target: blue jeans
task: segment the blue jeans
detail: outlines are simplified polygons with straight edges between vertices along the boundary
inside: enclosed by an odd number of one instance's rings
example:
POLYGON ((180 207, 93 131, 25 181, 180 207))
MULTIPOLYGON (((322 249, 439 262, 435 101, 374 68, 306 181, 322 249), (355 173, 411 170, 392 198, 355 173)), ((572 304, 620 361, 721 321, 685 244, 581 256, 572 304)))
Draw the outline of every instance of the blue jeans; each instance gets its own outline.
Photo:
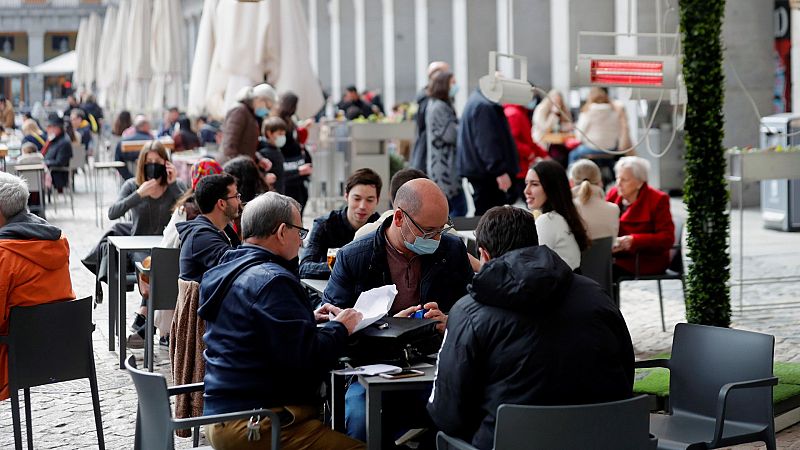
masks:
MULTIPOLYGON (((382 448, 386 448, 389 443, 411 428, 428 428, 432 426, 425 407, 430 393, 430 389, 423 390, 388 392, 383 394, 382 422, 384 434, 384 444, 382 448)), ((346 433, 349 437, 366 442, 367 437, 366 416, 366 389, 354 378, 345 394, 345 421, 346 433)))
POLYGON ((355 378, 345 393, 345 422, 346 434, 350 437, 365 442, 367 437, 366 422, 366 393, 365 389, 355 378))
POLYGON ((592 149, 587 146, 582 144, 576 148, 571 151, 568 156, 568 165, 571 165, 578 160, 590 155, 605 155, 606 153, 600 150, 592 149))
POLYGON ((462 188, 458 194, 448 199, 449 213, 450 217, 461 217, 467 215, 467 205, 466 196, 462 188))

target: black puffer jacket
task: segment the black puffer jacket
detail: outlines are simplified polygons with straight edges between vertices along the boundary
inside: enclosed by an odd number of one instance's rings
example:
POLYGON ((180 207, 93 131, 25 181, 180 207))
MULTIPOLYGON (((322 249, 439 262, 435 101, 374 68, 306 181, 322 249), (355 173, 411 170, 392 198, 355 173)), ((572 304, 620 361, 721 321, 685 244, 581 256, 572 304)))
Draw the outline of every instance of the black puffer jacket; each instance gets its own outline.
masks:
POLYGON ((557 405, 598 403, 628 398, 632 395, 634 355, 630 336, 623 317, 611 300, 594 281, 573 273, 557 254, 545 246, 535 246, 510 252, 486 264, 474 278, 468 294, 451 309, 444 343, 439 355, 437 374, 428 410, 436 425, 447 433, 464 439, 480 449, 492 448, 497 407, 502 404, 557 405))

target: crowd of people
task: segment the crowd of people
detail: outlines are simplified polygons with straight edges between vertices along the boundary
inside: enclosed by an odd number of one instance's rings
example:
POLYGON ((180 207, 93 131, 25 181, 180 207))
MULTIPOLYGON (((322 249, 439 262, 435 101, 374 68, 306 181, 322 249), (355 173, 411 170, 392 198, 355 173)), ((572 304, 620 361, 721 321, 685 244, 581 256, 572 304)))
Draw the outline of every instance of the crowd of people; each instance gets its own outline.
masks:
MULTIPOLYGON (((344 183, 344 206, 314 219, 310 230, 304 227, 303 214, 308 197, 307 180, 314 174, 311 153, 305 146, 307 124, 296 117, 298 95, 261 84, 245 89, 220 124, 202 116, 194 123, 176 108, 168 108, 156 132, 148 117, 123 111, 114 117, 115 159, 127 163, 118 169, 124 181, 107 218, 125 220, 114 224, 83 262, 102 282, 107 264, 108 235, 163 235, 162 247, 180 248, 178 297, 175 311, 158 311, 156 322, 161 344, 168 346, 174 383, 205 382, 203 395, 177 397, 176 414, 181 417, 270 407, 282 418, 281 441, 285 448, 362 449, 367 436, 366 390, 359 382, 348 382, 345 398, 346 435, 333 431, 319 419, 320 388, 344 352, 362 316, 353 306, 363 292, 389 284, 397 288, 388 314, 400 318, 422 317, 433 320, 442 338, 435 382, 428 392, 387 398, 383 408, 402 412, 391 416, 387 443, 412 426, 442 430, 482 448, 492 448, 496 409, 502 403, 552 405, 604 402, 632 396, 634 347, 618 305, 618 292, 608 292, 581 274, 581 256, 596 239, 614 237, 614 278, 665 271, 674 231, 667 195, 647 185, 649 166, 645 159, 629 155, 615 161, 616 185, 607 192, 594 156, 626 147, 623 111, 602 90, 593 91, 577 123, 579 147, 548 143, 546 135, 572 129, 572 120, 561 96, 553 91, 538 105, 497 105, 477 90, 471 93, 459 119, 452 102, 459 86, 447 63, 436 62, 428 69, 429 84, 419 97, 418 136, 410 167, 397 172, 388 180, 391 210, 378 210, 384 180, 370 168, 355 169, 344 183), (171 137, 175 152, 206 146, 218 148, 214 158, 201 158, 191 166, 189 185, 181 178, 161 137, 171 137), (469 253, 451 218, 468 214, 463 177, 471 184, 475 216, 481 216, 474 231, 476 252, 469 253), (304 277, 328 280, 322 295, 310 295, 301 282, 304 277), (123 151, 124 142, 145 141, 137 152, 123 151), (577 379, 592 372, 592 384, 577 379), (511 205, 523 199, 527 208, 511 205)), ((69 285, 68 242, 59 229, 27 212, 28 190, 23 179, 0 172, 0 264, 36 275, 25 280, 0 278, 1 335, 11 306, 74 298, 72 291, 52 291, 69 285)), ((68 165, 73 143, 91 150, 102 115, 90 97, 81 105, 73 97, 66 112, 48 118, 45 135, 33 120, 23 123, 26 153, 41 154, 46 165, 68 165)), ((255 426, 263 437, 269 435, 271 422, 245 419, 206 427, 206 436, 216 449, 251 446, 255 426)), ((133 252, 127 264, 143 297, 127 344, 132 347, 143 345, 149 278, 133 266, 149 267, 149 252, 133 252)), ((340 106, 348 115, 373 113, 373 108, 349 89, 340 106)), ((0 346, 0 401, 7 395, 4 347, 0 346)), ((64 186, 53 171, 53 187, 64 186)))

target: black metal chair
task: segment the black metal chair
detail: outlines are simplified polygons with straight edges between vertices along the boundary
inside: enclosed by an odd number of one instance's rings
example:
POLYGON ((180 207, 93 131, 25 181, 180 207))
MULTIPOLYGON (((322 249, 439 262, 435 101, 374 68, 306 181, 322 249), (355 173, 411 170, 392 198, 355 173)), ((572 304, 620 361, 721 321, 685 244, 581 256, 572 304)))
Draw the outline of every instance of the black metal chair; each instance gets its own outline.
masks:
POLYGON ((581 274, 597 282, 606 292, 609 296, 613 295, 613 287, 612 266, 613 262, 612 251, 613 237, 594 239, 591 246, 582 253, 580 266, 581 274))
POLYGON ((0 343, 8 345, 8 380, 12 409, 13 428, 16 450, 22 450, 21 422, 18 392, 22 388, 24 394, 28 450, 33 450, 31 402, 30 404, 30 388, 38 386, 84 378, 89 378, 99 449, 105 449, 91 334, 94 329, 91 319, 92 297, 82 299, 29 306, 10 308, 8 336, 0 336, 0 343))
POLYGON ((138 271, 150 274, 150 294, 146 302, 147 310, 145 332, 144 366, 153 372, 154 324, 154 315, 156 310, 174 310, 177 303, 180 249, 155 247, 151 251, 151 267, 147 270, 139 262, 135 263, 138 271))
MULTIPOLYGON (((268 409, 255 410, 180 419, 172 418, 169 396, 204 390, 204 383, 198 383, 176 386, 168 388, 164 376, 156 373, 145 372, 136 368, 135 356, 130 356, 126 361, 125 366, 131 376, 137 392, 139 402, 137 414, 135 439, 134 448, 152 450, 172 450, 174 446, 174 431, 180 429, 195 428, 194 448, 198 445, 199 433, 196 432, 199 426, 234 420, 245 419, 255 416, 268 417, 272 424, 271 431, 271 449, 278 450, 280 443, 280 421, 276 413, 268 409)), ((211 446, 205 446, 203 450, 212 450, 211 446)))
POLYGON ((685 277, 682 256, 682 234, 684 225, 683 220, 673 216, 673 220, 675 232, 674 242, 673 246, 670 250, 670 264, 668 268, 664 273, 651 275, 645 275, 639 274, 639 252, 635 256, 635 271, 634 276, 620 277, 614 290, 614 299, 618 306, 620 302, 620 297, 619 292, 622 281, 657 281, 658 289, 659 302, 661 317, 662 331, 666 331, 664 315, 662 288, 661 282, 665 280, 677 280, 681 282, 685 302, 686 296, 685 277))
POLYGON ((710 449, 763 440, 769 450, 776 448, 771 387, 777 385, 778 379, 773 376, 774 336, 732 329, 680 323, 675 329, 671 358, 636 362, 636 367, 664 367, 670 369, 669 414, 652 414, 650 418, 650 431, 659 438, 659 448, 670 449, 686 448, 699 449, 710 449))
MULTIPOLYGON (((648 427, 649 401, 647 396, 643 395, 634 398, 606 403, 581 405, 545 406, 502 405, 498 408, 495 432, 494 450, 563 449, 592 449, 639 450, 656 448, 656 439, 649 434, 648 427)), ((437 450, 477 450, 472 446, 464 441, 439 432, 437 436, 437 450)))

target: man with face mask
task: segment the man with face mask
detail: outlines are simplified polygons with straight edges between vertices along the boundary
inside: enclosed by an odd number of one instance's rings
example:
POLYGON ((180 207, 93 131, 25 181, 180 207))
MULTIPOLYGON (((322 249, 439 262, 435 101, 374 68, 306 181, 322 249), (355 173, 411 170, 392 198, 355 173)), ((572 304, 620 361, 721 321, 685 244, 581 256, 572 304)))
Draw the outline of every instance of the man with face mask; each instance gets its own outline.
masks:
MULTIPOLYGON (((341 248, 338 253, 329 282, 323 295, 323 302, 343 308, 352 307, 362 291, 390 284, 396 285, 398 291, 390 311, 392 315, 408 316, 424 308, 424 317, 438 320, 437 330, 443 332, 447 319, 446 314, 459 298, 465 295, 474 273, 467 256, 465 246, 458 237, 447 234, 450 226, 447 198, 432 180, 419 178, 408 181, 399 188, 394 200, 395 211, 392 217, 386 219, 378 230, 341 248)), ((347 391, 345 405, 345 420, 348 436, 363 440, 367 437, 363 386, 354 382, 347 391)))
POLYGON ((286 142, 287 125, 284 120, 278 117, 269 117, 264 120, 262 127, 264 140, 262 146, 259 150, 260 155, 272 162, 272 166, 267 175, 267 181, 271 189, 281 194, 285 194, 285 172, 284 168, 285 160, 282 149, 286 142))

